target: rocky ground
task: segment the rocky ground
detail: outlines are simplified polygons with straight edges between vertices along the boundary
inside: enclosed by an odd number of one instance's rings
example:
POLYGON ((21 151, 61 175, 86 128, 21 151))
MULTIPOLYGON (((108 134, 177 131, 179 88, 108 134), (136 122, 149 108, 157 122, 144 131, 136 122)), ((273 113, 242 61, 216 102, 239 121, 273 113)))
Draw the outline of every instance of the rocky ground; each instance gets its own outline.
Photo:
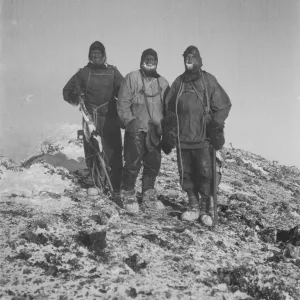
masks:
POLYGON ((300 172, 297 168, 283 166, 259 156, 239 149, 226 148, 221 151, 224 158, 222 182, 219 188, 219 223, 213 231, 197 222, 191 223, 180 221, 180 214, 186 208, 187 199, 180 189, 175 152, 164 157, 157 183, 159 197, 166 207, 164 212, 150 211, 141 205, 141 212, 136 215, 128 213, 117 206, 105 195, 95 195, 87 193, 89 184, 85 175, 81 142, 67 139, 67 133, 56 142, 46 141, 38 154, 19 165, 4 157, 0 157, 0 227, 2 231, 0 245, 0 298, 17 300, 34 299, 166 299, 218 299, 222 300, 255 299, 300 299, 300 172))

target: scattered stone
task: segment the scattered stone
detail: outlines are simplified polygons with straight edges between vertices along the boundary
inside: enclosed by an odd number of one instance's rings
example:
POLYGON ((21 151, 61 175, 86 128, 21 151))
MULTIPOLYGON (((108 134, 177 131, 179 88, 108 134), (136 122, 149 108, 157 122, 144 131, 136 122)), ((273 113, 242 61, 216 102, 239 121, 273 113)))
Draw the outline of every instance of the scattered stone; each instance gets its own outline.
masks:
POLYGON ((97 255, 101 255, 103 254, 103 250, 105 249, 107 245, 106 240, 106 231, 103 231, 88 233, 84 231, 81 231, 76 238, 78 242, 82 244, 88 248, 95 251, 97 255))
POLYGON ((21 235, 21 238, 23 238, 32 243, 39 244, 43 244, 43 245, 47 243, 48 239, 42 233, 36 234, 30 230, 27 231, 21 235))
POLYGON ((238 180, 234 180, 232 183, 232 185, 236 186, 237 187, 243 187, 244 185, 244 183, 238 180))
POLYGON ((32 224, 31 222, 30 228, 35 229, 40 228, 48 230, 48 226, 46 220, 35 220, 32 224))
POLYGON ((207 215, 202 215, 200 218, 202 223, 207 226, 210 227, 213 225, 213 222, 211 217, 207 215))
POLYGON ((227 290, 228 289, 226 284, 224 282, 223 284, 219 284, 215 287, 218 291, 222 292, 226 292, 227 290))
POLYGON ((254 194, 243 192, 240 191, 240 192, 233 193, 229 198, 231 200, 236 200, 245 202, 249 202, 249 203, 253 201, 254 199, 255 201, 256 196, 254 194))
POLYGON ((298 225, 288 230, 278 230, 276 236, 277 243, 278 242, 289 242, 293 245, 296 246, 300 246, 300 225, 298 225))
POLYGON ((138 256, 139 255, 135 254, 129 257, 124 259, 124 261, 134 272, 138 272, 142 269, 146 268, 147 267, 147 263, 144 261, 140 263, 138 263, 138 256))
POLYGON ((108 224, 108 218, 104 212, 100 211, 99 211, 97 215, 92 215, 90 218, 96 222, 96 223, 100 225, 104 225, 108 224))
POLYGON ((285 255, 286 257, 290 257, 294 259, 298 258, 299 257, 299 253, 300 247, 294 246, 293 245, 289 243, 290 244, 287 244, 285 251, 285 255))
POLYGON ((126 294, 131 297, 134 298, 136 298, 138 294, 137 293, 136 289, 135 288, 131 288, 128 290, 126 290, 126 294))
POLYGON ((98 189, 93 187, 92 188, 88 188, 87 193, 89 196, 95 196, 99 195, 98 189))

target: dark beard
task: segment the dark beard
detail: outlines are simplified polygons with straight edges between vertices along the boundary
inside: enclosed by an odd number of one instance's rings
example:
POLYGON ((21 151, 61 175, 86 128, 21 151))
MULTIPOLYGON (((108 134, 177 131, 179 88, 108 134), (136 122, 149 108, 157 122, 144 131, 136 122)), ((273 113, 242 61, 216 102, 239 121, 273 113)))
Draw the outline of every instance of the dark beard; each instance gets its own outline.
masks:
POLYGON ((182 74, 182 78, 183 82, 192 82, 197 80, 200 79, 200 71, 198 69, 194 70, 196 69, 189 70, 185 69, 187 70, 182 74))

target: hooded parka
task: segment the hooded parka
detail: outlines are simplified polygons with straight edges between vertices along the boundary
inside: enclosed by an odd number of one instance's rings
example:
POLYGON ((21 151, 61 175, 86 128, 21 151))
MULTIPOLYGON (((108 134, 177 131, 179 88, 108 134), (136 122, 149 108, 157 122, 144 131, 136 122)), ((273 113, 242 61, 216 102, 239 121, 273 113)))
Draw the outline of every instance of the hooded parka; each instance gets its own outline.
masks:
MULTIPOLYGON (((99 65, 93 64, 91 60, 86 66, 81 69, 71 78, 63 89, 63 99, 71 104, 78 104, 78 94, 84 93, 84 102, 87 109, 92 118, 101 137, 103 148, 107 162, 111 169, 110 176, 114 190, 120 190, 122 167, 122 147, 120 126, 116 104, 116 100, 123 77, 120 73, 117 68, 106 63, 106 55, 104 45, 97 41, 90 46, 88 57, 91 59, 91 52, 94 50, 100 50, 104 57, 103 63, 99 65)), ((94 152, 89 143, 84 138, 84 147, 87 166, 91 168, 92 160, 94 152)))

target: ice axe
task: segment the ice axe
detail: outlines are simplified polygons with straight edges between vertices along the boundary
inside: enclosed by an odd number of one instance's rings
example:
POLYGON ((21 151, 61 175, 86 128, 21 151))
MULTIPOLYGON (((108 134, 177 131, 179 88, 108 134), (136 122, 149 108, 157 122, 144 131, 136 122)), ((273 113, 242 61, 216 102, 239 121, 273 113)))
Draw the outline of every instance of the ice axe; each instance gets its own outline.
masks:
POLYGON ((212 188, 213 206, 213 223, 212 228, 214 229, 217 223, 218 218, 217 211, 217 204, 218 206, 217 199, 217 179, 216 160, 216 151, 214 147, 212 146, 211 145, 212 153, 212 188))
MULTIPOLYGON (((93 121, 86 108, 83 100, 82 95, 79 95, 79 104, 80 110, 84 120, 87 124, 88 132, 90 136, 89 138, 94 139, 96 143, 97 147, 92 147, 96 150, 96 154, 107 181, 108 187, 111 193, 112 195, 113 193, 113 188, 107 171, 107 167, 103 158, 101 154, 103 151, 102 145, 101 138, 99 134, 96 130, 96 127, 93 121)), ((105 183, 101 183, 101 187, 103 188, 105 183)), ((101 177, 99 173, 98 171, 99 178, 100 177, 101 177)))

